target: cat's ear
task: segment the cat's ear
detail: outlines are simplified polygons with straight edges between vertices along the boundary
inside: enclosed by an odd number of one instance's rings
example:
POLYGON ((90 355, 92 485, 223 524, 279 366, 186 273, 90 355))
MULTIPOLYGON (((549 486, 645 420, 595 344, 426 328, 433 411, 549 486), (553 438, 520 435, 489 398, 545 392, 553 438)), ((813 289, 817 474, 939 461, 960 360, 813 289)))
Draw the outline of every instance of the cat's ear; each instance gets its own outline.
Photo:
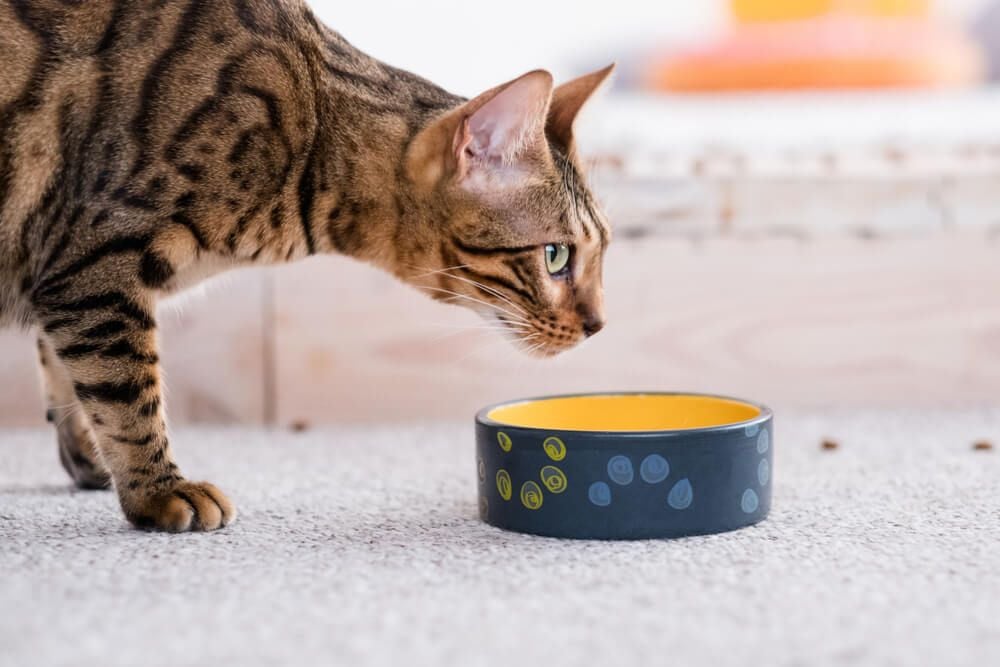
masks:
POLYGON ((496 168, 514 164, 532 154, 537 154, 546 144, 544 131, 552 90, 553 80, 551 74, 543 70, 536 70, 482 94, 464 104, 459 113, 460 121, 456 127, 452 144, 452 154, 456 167, 456 176, 461 180, 477 169, 496 168))
POLYGON ((554 89, 546 123, 546 134, 553 143, 569 154, 573 149, 573 124, 580 110, 586 102, 607 79, 615 68, 615 63, 606 67, 574 79, 554 89))
POLYGON ((410 144, 406 160, 408 172, 415 182, 432 189, 445 178, 466 189, 486 192, 504 189, 515 184, 529 172, 522 167, 532 162, 550 160, 545 133, 545 126, 553 87, 552 77, 548 72, 536 70, 489 90, 454 108, 422 129, 410 144))

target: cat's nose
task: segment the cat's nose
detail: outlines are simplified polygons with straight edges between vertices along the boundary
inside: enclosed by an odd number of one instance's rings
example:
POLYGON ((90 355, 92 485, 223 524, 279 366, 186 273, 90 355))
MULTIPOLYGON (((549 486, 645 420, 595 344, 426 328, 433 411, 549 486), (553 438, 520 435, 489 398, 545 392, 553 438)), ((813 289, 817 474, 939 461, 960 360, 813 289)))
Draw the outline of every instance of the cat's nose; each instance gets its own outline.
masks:
POLYGON ((591 337, 603 329, 605 325, 605 321, 599 315, 591 315, 584 319, 582 325, 583 331, 586 337, 591 337))
POLYGON ((603 329, 605 324, 604 311, 599 291, 597 294, 591 293, 587 294, 586 297, 577 302, 576 311, 582 331, 587 338, 591 337, 603 329))

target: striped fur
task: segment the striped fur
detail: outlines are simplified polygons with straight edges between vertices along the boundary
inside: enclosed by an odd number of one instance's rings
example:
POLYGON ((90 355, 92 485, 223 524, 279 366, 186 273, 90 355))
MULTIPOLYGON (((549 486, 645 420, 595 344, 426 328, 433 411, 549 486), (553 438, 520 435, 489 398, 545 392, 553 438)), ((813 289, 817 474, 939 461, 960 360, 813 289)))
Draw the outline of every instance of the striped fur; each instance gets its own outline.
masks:
POLYGON ((0 323, 36 326, 50 419, 58 425, 60 459, 76 483, 83 488, 115 487, 126 517, 137 526, 174 531, 216 529, 235 518, 233 504, 211 484, 187 481, 179 472, 168 443, 157 349, 155 301, 229 267, 290 261, 318 253, 341 253, 372 263, 441 299, 451 299, 509 324, 511 332, 540 354, 555 354, 594 332, 602 323, 600 262, 611 235, 580 175, 570 130, 578 107, 608 72, 558 87, 544 105, 541 129, 545 150, 524 158, 517 180, 499 193, 476 195, 463 188, 452 141, 472 113, 504 90, 498 87, 473 100, 461 99, 414 75, 372 60, 325 27, 298 0, 0 0, 0 323), (549 242, 573 246, 572 270, 558 280, 546 273, 542 247, 549 242))

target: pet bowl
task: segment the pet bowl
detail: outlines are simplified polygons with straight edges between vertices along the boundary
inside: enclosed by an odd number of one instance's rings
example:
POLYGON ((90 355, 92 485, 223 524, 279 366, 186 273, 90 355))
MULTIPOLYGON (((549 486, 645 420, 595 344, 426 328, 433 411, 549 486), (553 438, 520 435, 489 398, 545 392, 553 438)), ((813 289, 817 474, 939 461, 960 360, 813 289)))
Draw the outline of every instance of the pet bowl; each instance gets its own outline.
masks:
POLYGON ((728 531, 757 523, 768 515, 771 499, 773 441, 771 412, 767 407, 736 399, 707 395, 664 393, 618 393, 557 396, 505 403, 484 408, 476 417, 477 465, 480 516, 486 523, 509 530, 563 538, 629 539, 675 537, 728 531))

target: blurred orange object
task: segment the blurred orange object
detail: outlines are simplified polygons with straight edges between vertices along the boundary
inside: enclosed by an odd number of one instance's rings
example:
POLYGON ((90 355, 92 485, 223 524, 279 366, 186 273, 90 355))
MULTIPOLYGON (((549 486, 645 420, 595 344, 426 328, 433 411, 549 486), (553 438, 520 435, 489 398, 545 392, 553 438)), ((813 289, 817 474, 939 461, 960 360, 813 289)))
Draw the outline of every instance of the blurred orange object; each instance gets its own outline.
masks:
POLYGON ((730 0, 732 12, 737 20, 743 22, 775 21, 813 18, 834 13, 847 13, 872 16, 926 16, 929 10, 930 0, 730 0))
MULTIPOLYGON (((982 80, 985 70, 984 58, 980 48, 958 30, 945 24, 922 18, 872 18, 846 14, 835 14, 818 18, 744 24, 716 43, 671 54, 653 62, 647 73, 647 85, 654 89, 676 91, 712 91, 766 89, 908 87, 942 87, 966 85, 982 80)), ((766 2, 756 0, 762 6, 793 5, 789 2, 766 2)), ((810 0, 802 6, 818 7, 821 0, 810 0)), ((747 13, 754 8, 752 0, 744 0, 747 13)), ((894 4, 883 0, 882 5, 894 4)))

